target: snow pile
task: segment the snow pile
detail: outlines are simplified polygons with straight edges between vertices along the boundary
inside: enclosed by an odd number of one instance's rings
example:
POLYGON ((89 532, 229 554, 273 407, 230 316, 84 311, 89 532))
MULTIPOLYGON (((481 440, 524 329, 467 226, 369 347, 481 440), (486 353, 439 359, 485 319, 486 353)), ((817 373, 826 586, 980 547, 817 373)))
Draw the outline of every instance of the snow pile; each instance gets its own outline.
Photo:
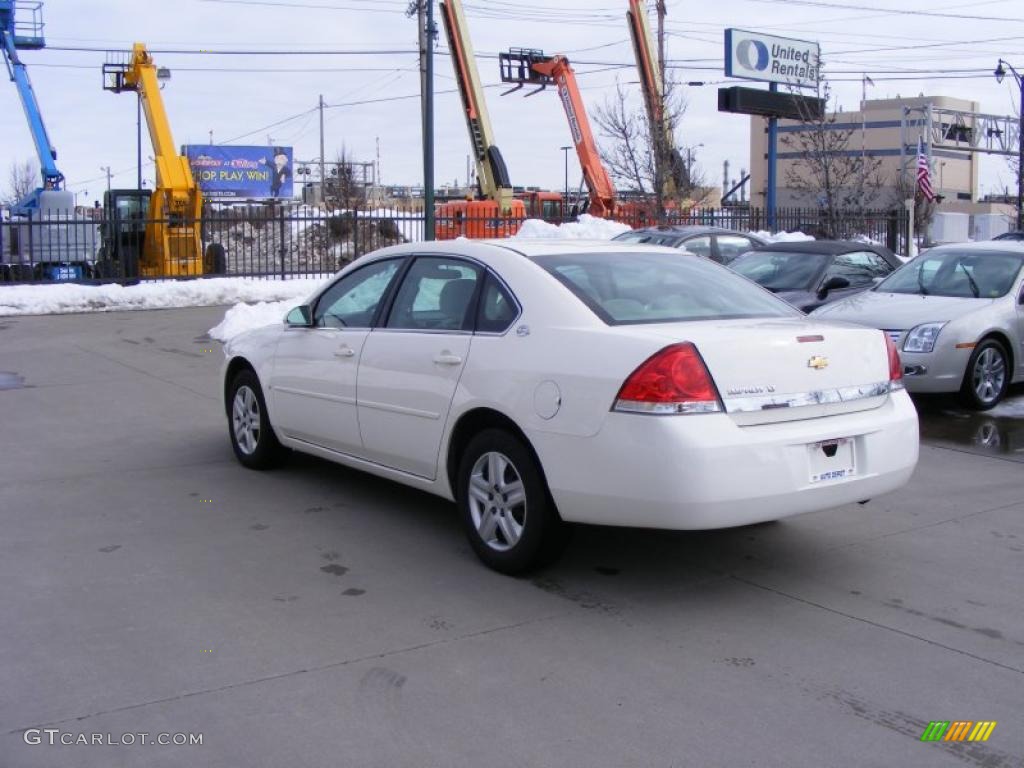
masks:
POLYGON ((577 222, 568 222, 561 225, 556 225, 535 219, 527 219, 514 237, 523 238, 560 239, 586 239, 609 240, 622 233, 631 230, 630 226, 609 220, 599 218, 586 214, 582 214, 577 222))
POLYGON ((798 231, 794 232, 785 232, 773 233, 766 231, 759 231, 749 233, 767 242, 777 243, 790 242, 798 242, 815 241, 814 237, 798 231))
POLYGON ((111 284, 94 286, 65 283, 59 284, 3 286, 0 290, 0 316, 73 313, 133 309, 157 309, 232 304, 239 302, 295 301, 310 295, 323 280, 318 279, 272 280, 257 280, 242 278, 210 278, 194 280, 149 282, 129 286, 111 284))
POLYGON ((220 323, 208 331, 211 338, 224 342, 245 331, 256 328, 280 323, 288 312, 294 308, 305 296, 274 302, 260 302, 256 304, 237 304, 229 309, 220 323))

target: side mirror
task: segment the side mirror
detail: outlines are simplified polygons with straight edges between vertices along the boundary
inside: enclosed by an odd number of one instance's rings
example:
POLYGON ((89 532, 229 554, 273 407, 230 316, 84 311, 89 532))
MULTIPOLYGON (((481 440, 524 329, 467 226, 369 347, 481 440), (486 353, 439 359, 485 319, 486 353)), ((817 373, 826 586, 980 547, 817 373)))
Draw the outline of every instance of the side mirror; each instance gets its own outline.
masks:
POLYGON ((827 280, 820 286, 818 293, 818 298, 825 298, 830 291, 842 289, 850 287, 850 283, 847 278, 840 276, 833 276, 827 280))
POLYGON ((290 327, 312 327, 312 311, 310 306, 306 305, 302 305, 294 308, 289 312, 285 319, 286 324, 290 327))

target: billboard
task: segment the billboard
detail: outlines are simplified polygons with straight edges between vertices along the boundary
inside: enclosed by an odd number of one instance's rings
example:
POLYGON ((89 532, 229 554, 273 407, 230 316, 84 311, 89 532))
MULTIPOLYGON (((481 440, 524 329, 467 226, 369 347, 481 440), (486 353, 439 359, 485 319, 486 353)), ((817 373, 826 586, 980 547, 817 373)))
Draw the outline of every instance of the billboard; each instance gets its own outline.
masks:
POLYGON ((729 28, 725 30, 725 76, 785 84, 798 87, 814 87, 819 83, 820 47, 818 43, 778 37, 742 30, 729 28))
POLYGON ((188 160, 195 180, 206 198, 213 199, 242 199, 293 198, 293 147, 213 145, 184 145, 183 154, 188 160))

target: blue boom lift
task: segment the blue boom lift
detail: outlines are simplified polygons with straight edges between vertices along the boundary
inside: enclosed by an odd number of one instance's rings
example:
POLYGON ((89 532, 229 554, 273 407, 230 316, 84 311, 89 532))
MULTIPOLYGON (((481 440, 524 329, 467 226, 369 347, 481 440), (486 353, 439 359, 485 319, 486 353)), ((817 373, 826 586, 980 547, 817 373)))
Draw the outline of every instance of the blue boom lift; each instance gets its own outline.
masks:
POLYGON ((11 80, 16 84, 35 145, 41 168, 43 185, 14 206, 13 213, 26 213, 39 210, 42 203, 41 196, 44 191, 63 189, 64 177, 56 165, 56 152, 49 139, 35 94, 28 76, 27 69, 18 54, 18 50, 37 50, 45 47, 42 29, 41 2, 16 2, 12 0, 0 0, 0 35, 5 63, 11 80), (29 20, 15 20, 15 11, 31 14, 29 20))
POLYGON ((15 218, 8 241, 3 243, 0 255, 0 280, 69 280, 91 276, 95 234, 72 221, 75 205, 74 194, 64 189, 64 177, 56 165, 56 152, 50 141, 26 67, 19 57, 19 50, 38 50, 44 48, 42 2, 21 0, 0 0, 0 47, 10 78, 16 85, 36 148, 41 170, 42 185, 11 206, 11 212, 15 218))

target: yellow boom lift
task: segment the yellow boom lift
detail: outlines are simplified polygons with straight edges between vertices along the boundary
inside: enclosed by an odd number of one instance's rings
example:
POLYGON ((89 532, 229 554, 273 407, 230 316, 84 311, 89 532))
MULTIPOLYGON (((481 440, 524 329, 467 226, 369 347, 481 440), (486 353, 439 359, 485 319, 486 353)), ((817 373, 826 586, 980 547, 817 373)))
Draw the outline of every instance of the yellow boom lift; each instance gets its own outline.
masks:
POLYGON ((153 147, 156 176, 154 190, 113 190, 105 194, 105 218, 103 224, 103 249, 100 260, 101 270, 117 277, 196 276, 224 271, 224 252, 220 245, 210 245, 204 260, 201 235, 202 195, 195 181, 188 162, 176 149, 160 89, 161 73, 143 43, 136 43, 129 61, 105 63, 103 67, 104 89, 117 93, 128 91, 138 93, 153 147))
POLYGON ((461 0, 444 0, 440 5, 445 29, 468 130, 477 173, 479 199, 455 201, 438 206, 437 239, 448 239, 461 236, 473 238, 506 236, 514 233, 527 214, 522 201, 515 199, 506 164, 495 142, 471 42, 469 37, 461 0))
POLYGON ((652 149, 663 155, 655 161, 662 167, 661 178, 662 199, 667 203, 678 203, 679 188, 685 187, 687 170, 684 166, 681 155, 675 145, 671 122, 666 114, 665 87, 647 16, 645 0, 629 0, 628 22, 651 135, 652 149))

